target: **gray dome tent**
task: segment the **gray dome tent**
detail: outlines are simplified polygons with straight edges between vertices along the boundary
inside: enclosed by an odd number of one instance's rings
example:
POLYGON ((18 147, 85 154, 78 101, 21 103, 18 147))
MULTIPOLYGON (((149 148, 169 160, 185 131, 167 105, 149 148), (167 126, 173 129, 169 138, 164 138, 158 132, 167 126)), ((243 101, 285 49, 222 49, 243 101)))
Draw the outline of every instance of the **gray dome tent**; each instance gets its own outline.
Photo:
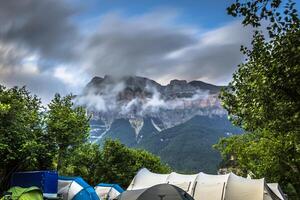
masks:
POLYGON ((156 185, 149 188, 136 190, 126 191, 119 195, 117 199, 120 200, 194 200, 188 193, 176 186, 169 184, 158 184, 160 185, 156 185))

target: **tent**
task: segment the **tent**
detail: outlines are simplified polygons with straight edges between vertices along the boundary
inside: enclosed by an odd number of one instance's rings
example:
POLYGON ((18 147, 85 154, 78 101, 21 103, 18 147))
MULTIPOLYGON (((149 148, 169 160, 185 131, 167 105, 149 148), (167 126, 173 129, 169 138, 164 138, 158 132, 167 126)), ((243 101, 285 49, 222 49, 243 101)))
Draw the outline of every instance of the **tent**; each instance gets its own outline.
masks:
POLYGON ((287 199, 283 192, 282 191, 278 183, 268 183, 267 186, 268 184, 268 189, 270 189, 270 192, 268 193, 272 193, 278 197, 280 198, 278 199, 287 199))
POLYGON ((241 177, 231 173, 224 175, 211 175, 200 172, 199 174, 187 175, 175 173, 167 174, 161 174, 153 173, 143 167, 136 175, 127 189, 128 190, 139 190, 148 188, 158 184, 171 184, 176 186, 182 189, 192 196, 196 200, 241 200, 239 199, 248 200, 285 200, 285 198, 281 191, 275 188, 272 189, 266 184, 264 179, 249 179, 241 177))
POLYGON ((149 188, 136 190, 130 190, 126 191, 120 195, 117 199, 120 200, 193 200, 193 198, 186 192, 180 188, 176 186, 169 184, 158 184, 160 185, 156 185, 149 188))
POLYGON ((35 186, 41 189, 44 197, 54 198, 57 197, 57 189, 58 175, 57 171, 27 171, 23 172, 17 172, 12 175, 11 182, 11 187, 16 186, 27 188, 33 186, 35 186))
POLYGON ((100 200, 95 191, 93 187, 92 187, 88 184, 80 177, 65 177, 59 176, 58 181, 58 194, 63 196, 63 200, 100 200))
MULTIPOLYGON (((39 188, 34 186, 35 187, 24 188, 16 186, 9 189, 8 192, 11 193, 11 199, 14 200, 43 200, 43 196, 42 192, 39 188)), ((6 198, 4 197, 0 200, 4 200, 6 198)))
POLYGON ((121 194, 121 193, 125 191, 117 184, 111 184, 101 183, 97 185, 94 188, 97 194, 100 199, 112 200, 114 199, 121 194))

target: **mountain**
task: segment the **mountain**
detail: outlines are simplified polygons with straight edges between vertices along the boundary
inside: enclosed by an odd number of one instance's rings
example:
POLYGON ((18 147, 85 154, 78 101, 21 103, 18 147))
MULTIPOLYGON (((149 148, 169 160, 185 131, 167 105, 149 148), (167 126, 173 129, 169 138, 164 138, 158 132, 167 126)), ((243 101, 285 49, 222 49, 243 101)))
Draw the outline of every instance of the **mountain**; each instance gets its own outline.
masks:
POLYGON ((216 173, 218 164, 221 160, 219 153, 212 148, 212 145, 216 143, 222 137, 226 137, 230 135, 240 133, 240 130, 232 126, 225 116, 223 117, 218 116, 212 117, 200 116, 196 116, 184 123, 171 128, 167 129, 144 140, 137 145, 137 147, 143 148, 161 157, 161 159, 180 172, 185 173, 196 173, 200 171, 203 171, 207 173, 216 173))
POLYGON ((227 118, 227 113, 221 106, 218 97, 221 87, 199 81, 172 80, 168 85, 162 85, 150 79, 136 76, 114 77, 108 75, 103 78, 99 77, 95 77, 87 84, 82 94, 77 96, 76 103, 87 107, 88 112, 92 114, 91 127, 92 129, 90 138, 91 142, 101 143, 107 138, 118 139, 127 146, 145 149, 157 155, 161 156, 162 160, 178 171, 189 172, 203 171, 212 173, 216 172, 220 157, 218 153, 212 149, 212 145, 216 143, 219 138, 234 134, 239 134, 241 130, 231 125, 227 118))

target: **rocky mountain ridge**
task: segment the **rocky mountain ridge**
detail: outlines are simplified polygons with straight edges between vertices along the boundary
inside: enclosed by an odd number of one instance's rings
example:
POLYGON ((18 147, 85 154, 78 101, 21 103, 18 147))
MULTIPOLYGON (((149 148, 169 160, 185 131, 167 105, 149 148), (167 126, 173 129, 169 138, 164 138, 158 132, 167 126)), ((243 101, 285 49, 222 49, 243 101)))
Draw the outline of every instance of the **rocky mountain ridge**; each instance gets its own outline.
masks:
MULTIPOLYGON (((199 81, 171 80, 170 83, 164 86, 150 79, 136 76, 127 76, 119 78, 108 76, 102 77, 94 77, 86 86, 82 95, 77 96, 77 102, 81 105, 85 105, 92 114, 94 120, 100 120, 104 122, 106 129, 109 129, 114 120, 119 119, 128 119, 136 133, 137 140, 139 140, 139 133, 143 125, 145 116, 156 119, 156 124, 154 121, 152 125, 160 131, 183 123, 197 115, 211 116, 214 115, 226 115, 225 110, 221 107, 218 99, 218 95, 221 87, 209 84, 199 81)), ((93 134, 92 137, 98 137, 93 134)))
POLYGON ((241 133, 241 130, 233 126, 227 119, 227 113, 221 106, 218 97, 221 87, 198 81, 172 80, 168 85, 162 85, 148 78, 134 76, 116 77, 107 76, 103 77, 94 77, 87 85, 82 94, 77 96, 76 103, 87 107, 89 113, 92 114, 90 138, 91 142, 101 143, 106 139, 117 139, 128 146, 136 148, 143 148, 161 157, 162 161, 168 163, 175 171, 191 173, 201 171, 212 173, 216 172, 218 164, 220 160, 220 156, 211 146, 217 142, 219 138, 241 133))

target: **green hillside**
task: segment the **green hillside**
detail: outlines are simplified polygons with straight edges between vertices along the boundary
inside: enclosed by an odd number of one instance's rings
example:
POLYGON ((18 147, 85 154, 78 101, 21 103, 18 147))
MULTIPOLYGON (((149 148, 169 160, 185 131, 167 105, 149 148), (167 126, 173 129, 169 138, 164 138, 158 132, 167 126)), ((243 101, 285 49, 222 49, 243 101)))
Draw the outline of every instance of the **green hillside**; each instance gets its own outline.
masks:
POLYGON ((231 124, 225 117, 218 117, 210 118, 206 116, 196 116, 187 122, 169 129, 167 129, 151 137, 141 141, 137 146, 145 149, 157 155, 161 156, 162 160, 169 164, 173 168, 181 172, 196 172, 203 171, 209 173, 216 173, 218 165, 221 159, 219 153, 212 149, 212 145, 216 143, 220 137, 226 136, 226 133, 239 133, 242 131, 234 127, 231 124))
POLYGON ((100 141, 101 144, 106 139, 117 139, 127 146, 132 147, 145 149, 155 154, 160 156, 163 161, 171 166, 175 170, 179 172, 186 172, 190 173, 202 171, 209 173, 216 173, 218 164, 221 160, 219 153, 212 148, 212 145, 216 143, 221 137, 225 137, 228 135, 240 133, 241 130, 232 126, 232 125, 228 120, 226 116, 220 117, 216 116, 212 117, 204 116, 195 116, 195 117, 184 123, 174 127, 164 130, 160 132, 156 129, 151 122, 152 118, 145 118, 144 121, 143 127, 139 133, 138 140, 136 137, 134 130, 130 124, 128 119, 118 119, 113 122, 110 129, 100 141))

